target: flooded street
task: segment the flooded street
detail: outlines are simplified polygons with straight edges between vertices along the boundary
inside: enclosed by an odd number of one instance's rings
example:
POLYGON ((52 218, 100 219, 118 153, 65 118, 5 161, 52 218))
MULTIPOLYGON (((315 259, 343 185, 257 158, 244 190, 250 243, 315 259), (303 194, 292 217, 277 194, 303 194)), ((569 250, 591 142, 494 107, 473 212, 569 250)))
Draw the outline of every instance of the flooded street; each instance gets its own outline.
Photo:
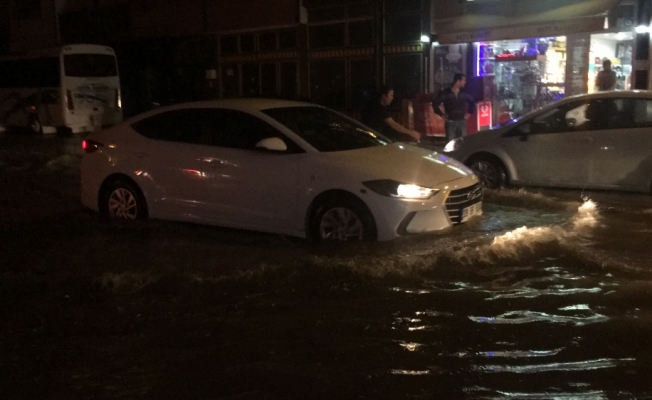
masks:
POLYGON ((7 136, 0 139, 0 255, 0 347, 0 391, 6 399, 512 399, 652 399, 652 195, 517 188, 486 192, 484 215, 451 230, 388 242, 318 246, 303 240, 282 236, 154 220, 129 224, 102 221, 98 216, 81 208, 79 197, 79 139, 7 136))

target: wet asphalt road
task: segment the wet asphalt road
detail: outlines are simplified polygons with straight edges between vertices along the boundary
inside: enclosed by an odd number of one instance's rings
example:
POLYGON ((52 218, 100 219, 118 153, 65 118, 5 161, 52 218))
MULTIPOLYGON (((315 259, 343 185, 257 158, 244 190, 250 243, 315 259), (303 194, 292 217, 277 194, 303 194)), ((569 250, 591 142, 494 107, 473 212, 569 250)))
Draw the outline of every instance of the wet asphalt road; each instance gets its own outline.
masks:
POLYGON ((79 206, 79 138, 0 137, 0 255, 0 347, 0 391, 6 399, 433 399, 615 399, 652 398, 652 197, 648 195, 528 189, 487 192, 484 216, 445 232, 377 244, 315 246, 296 238, 161 221, 128 224, 104 222, 79 206))

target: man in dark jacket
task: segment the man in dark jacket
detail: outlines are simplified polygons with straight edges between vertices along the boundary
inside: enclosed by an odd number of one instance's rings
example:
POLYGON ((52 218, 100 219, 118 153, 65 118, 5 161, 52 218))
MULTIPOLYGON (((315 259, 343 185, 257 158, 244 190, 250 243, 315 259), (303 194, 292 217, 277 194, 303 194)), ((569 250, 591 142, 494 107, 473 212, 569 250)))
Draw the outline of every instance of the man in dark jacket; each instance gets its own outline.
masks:
POLYGON ((442 91, 434 102, 433 105, 434 112, 441 116, 445 119, 446 136, 448 140, 467 135, 467 121, 471 115, 475 112, 475 101, 470 95, 463 90, 466 83, 466 75, 457 72, 454 76, 453 83, 451 87, 442 91), (440 107, 442 103, 444 107, 444 113, 440 107))
POLYGON ((392 140, 401 141, 414 141, 419 142, 421 138, 420 133, 414 130, 407 129, 393 119, 390 114, 388 108, 394 97, 394 90, 389 86, 383 86, 377 99, 366 107, 362 112, 361 118, 363 123, 392 140))

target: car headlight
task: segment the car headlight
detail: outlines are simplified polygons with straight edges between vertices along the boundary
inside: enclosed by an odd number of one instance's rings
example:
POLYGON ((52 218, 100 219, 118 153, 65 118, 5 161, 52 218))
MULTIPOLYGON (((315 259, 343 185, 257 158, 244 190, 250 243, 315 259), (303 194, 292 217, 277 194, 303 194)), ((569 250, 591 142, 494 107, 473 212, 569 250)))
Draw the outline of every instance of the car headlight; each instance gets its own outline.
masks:
POLYGON ((457 150, 461 147, 462 143, 462 139, 460 138, 455 138, 447 143, 443 150, 443 152, 452 152, 457 150))
POLYGON ((382 195, 391 197, 407 199, 416 199, 423 200, 428 199, 437 193, 440 190, 436 189, 428 188, 412 184, 407 184, 391 180, 375 180, 373 181, 362 182, 366 187, 375 192, 382 195))

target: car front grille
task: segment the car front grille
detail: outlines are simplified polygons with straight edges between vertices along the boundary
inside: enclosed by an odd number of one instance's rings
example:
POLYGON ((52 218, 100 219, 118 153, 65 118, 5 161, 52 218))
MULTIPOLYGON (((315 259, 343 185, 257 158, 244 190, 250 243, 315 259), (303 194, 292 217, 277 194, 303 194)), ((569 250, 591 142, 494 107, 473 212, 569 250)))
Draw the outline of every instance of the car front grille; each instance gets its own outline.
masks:
POLYGON ((445 205, 449 218, 453 224, 460 224, 463 209, 477 203, 481 202, 483 197, 483 188, 481 183, 476 184, 462 189, 452 191, 446 199, 445 205))

